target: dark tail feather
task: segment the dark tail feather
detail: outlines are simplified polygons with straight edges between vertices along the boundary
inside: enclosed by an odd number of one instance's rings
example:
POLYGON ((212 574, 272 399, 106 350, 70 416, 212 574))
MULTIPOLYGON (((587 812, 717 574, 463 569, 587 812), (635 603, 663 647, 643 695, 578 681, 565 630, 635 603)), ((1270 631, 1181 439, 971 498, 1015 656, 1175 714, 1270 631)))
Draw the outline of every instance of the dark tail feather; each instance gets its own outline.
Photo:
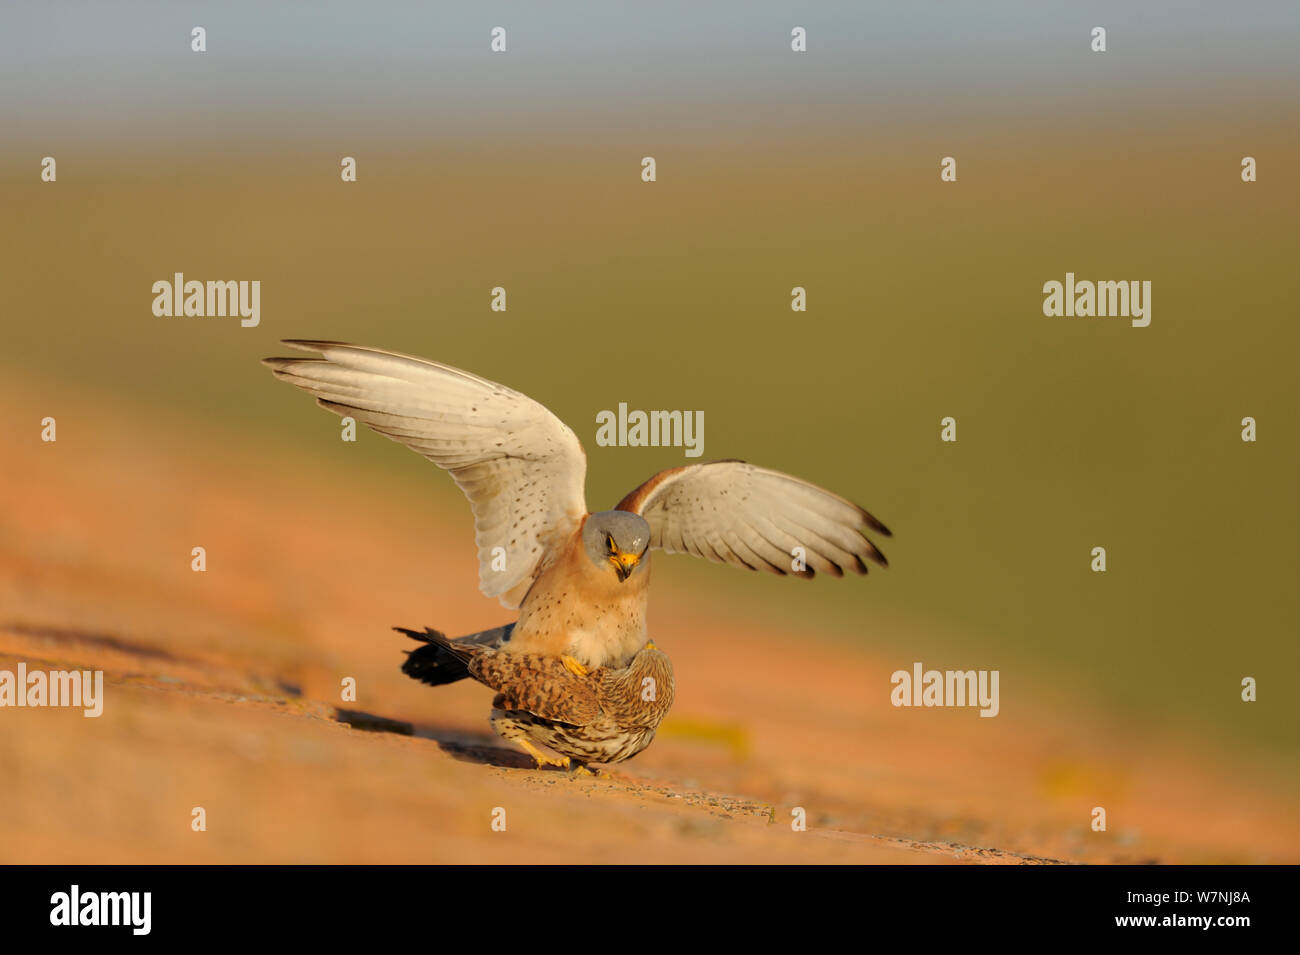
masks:
POLYGON ((405 674, 426 684, 435 686, 456 682, 469 676, 467 662, 471 652, 456 647, 442 633, 426 628, 423 633, 398 627, 394 629, 426 644, 410 652, 402 667, 405 674))
POLYGON ((427 627, 421 632, 399 627, 395 630, 425 644, 410 652, 402 668, 405 674, 426 684, 435 686, 456 682, 470 676, 467 663, 477 651, 483 648, 498 648, 509 640, 514 627, 512 623, 494 629, 451 640, 445 634, 427 627))

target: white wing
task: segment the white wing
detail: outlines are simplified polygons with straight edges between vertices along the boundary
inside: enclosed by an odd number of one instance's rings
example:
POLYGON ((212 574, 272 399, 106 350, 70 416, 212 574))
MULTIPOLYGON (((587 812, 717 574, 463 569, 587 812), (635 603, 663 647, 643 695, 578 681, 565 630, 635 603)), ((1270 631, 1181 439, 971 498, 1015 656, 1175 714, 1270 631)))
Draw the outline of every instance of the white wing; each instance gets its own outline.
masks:
POLYGON ((323 408, 351 417, 421 454, 449 472, 470 501, 475 518, 481 590, 509 607, 516 608, 544 563, 564 544, 586 514, 584 498, 585 455, 575 434, 541 404, 509 388, 443 364, 379 349, 324 341, 284 341, 291 347, 321 353, 319 358, 265 358, 276 376, 314 395, 323 408), (499 568, 504 553, 504 570, 493 570, 495 551, 499 568))
POLYGON ((651 526, 651 545, 672 553, 686 553, 737 566, 808 577, 818 570, 840 577, 845 570, 867 574, 866 559, 887 567, 887 560, 864 534, 869 529, 890 537, 889 530, 864 509, 830 492, 801 479, 739 461, 720 461, 679 467, 660 472, 624 498, 617 508, 641 514, 651 526), (796 556, 801 554, 805 569, 797 571, 796 556))

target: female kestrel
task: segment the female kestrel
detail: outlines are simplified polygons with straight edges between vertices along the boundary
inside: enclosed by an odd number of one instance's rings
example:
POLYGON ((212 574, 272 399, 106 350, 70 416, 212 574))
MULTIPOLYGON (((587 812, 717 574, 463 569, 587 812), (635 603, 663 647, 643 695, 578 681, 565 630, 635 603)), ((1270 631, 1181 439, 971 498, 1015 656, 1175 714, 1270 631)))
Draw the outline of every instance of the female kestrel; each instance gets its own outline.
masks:
MULTIPOLYGON (((457 640, 502 651, 557 660, 577 677, 602 668, 624 670, 648 642, 646 620, 649 548, 688 553, 737 566, 811 578, 817 570, 841 577, 846 570, 865 575, 868 560, 887 567, 886 559, 865 535, 868 529, 889 536, 888 529, 864 509, 807 481, 735 460, 691 464, 662 471, 631 492, 611 511, 588 513, 584 497, 586 457, 574 433, 541 404, 510 388, 440 363, 379 349, 324 341, 284 341, 289 346, 317 353, 322 357, 264 359, 276 376, 314 395, 321 407, 354 419, 420 453, 451 474, 470 501, 475 518, 481 591, 520 613, 514 624, 457 640)), ((405 671, 429 683, 450 682, 470 675, 466 663, 435 642, 410 654, 405 671)))
POLYGON ((441 659, 440 668, 454 662, 464 668, 465 674, 498 691, 492 702, 491 725, 499 735, 520 745, 540 766, 597 763, 616 763, 630 758, 648 746, 673 701, 675 689, 671 662, 651 641, 622 668, 606 666, 589 671, 574 670, 564 658, 511 652, 500 642, 473 639, 449 640, 443 634, 426 628, 423 632, 394 628, 427 645, 411 654, 403 671, 421 680, 427 670, 420 662, 422 654, 441 659), (562 756, 552 759, 533 744, 539 743, 562 756))

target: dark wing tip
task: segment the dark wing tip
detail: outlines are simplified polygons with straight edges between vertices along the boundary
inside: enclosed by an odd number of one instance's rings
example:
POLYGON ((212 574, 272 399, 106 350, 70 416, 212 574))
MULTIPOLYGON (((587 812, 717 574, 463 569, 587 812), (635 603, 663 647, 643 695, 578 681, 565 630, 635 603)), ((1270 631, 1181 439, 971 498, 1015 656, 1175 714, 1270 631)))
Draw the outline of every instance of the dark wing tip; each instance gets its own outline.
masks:
POLYGON ((401 627, 395 626, 392 629, 396 632, 402 633, 413 639, 428 643, 443 642, 447 641, 446 635, 439 631, 426 627, 423 632, 416 631, 401 627))
POLYGON ((325 340, 284 339, 280 342, 288 347, 310 351, 320 351, 322 346, 338 346, 345 345, 345 343, 335 341, 325 340))
MULTIPOLYGON (((867 557, 882 568, 888 568, 889 564, 888 560, 885 556, 875 545, 872 541, 863 534, 863 540, 867 549, 867 557)), ((867 569, 864 564, 860 572, 866 575, 867 569)), ((858 557, 860 564, 862 560, 858 557)))
POLYGON ((892 533, 889 528, 869 512, 859 506, 858 509, 860 518, 868 528, 887 537, 892 537, 892 533))
POLYGON ((312 358, 287 357, 283 356, 274 356, 261 359, 261 363, 269 368, 276 374, 284 374, 286 369, 292 365, 302 365, 308 363, 324 363, 328 360, 322 357, 312 358))

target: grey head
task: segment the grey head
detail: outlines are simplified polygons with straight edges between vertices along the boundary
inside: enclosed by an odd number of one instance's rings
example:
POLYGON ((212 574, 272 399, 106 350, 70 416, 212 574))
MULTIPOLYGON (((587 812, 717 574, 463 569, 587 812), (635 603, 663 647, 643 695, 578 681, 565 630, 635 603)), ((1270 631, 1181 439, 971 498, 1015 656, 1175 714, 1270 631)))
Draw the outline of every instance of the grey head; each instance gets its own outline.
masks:
POLYGON ((642 516, 628 511, 613 510, 590 514, 583 528, 583 542, 587 555, 598 568, 610 568, 621 582, 626 581, 649 563, 643 559, 647 553, 650 541, 650 527, 642 516))

